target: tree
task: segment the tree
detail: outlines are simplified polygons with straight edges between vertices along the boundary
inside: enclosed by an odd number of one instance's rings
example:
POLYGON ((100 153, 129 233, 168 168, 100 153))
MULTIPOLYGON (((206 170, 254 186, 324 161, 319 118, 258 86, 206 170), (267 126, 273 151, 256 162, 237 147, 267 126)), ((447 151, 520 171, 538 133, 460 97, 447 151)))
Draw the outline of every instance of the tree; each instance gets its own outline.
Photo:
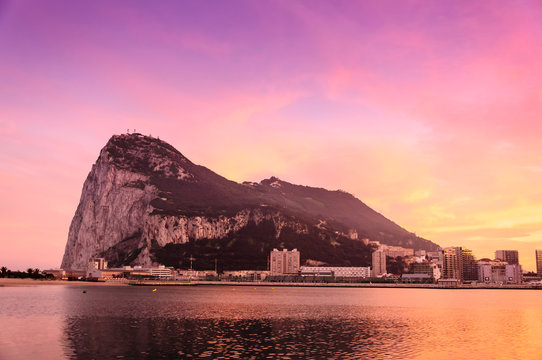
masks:
POLYGON ((5 277, 7 272, 7 267, 3 266, 1 269, 1 273, 2 277, 5 277))

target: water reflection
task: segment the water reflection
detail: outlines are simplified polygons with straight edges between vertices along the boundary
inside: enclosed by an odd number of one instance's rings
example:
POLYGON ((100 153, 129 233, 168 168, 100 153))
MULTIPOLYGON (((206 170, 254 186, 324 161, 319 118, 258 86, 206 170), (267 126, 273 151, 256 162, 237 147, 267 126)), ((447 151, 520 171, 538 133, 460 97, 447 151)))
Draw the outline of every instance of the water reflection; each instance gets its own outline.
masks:
POLYGON ((405 358, 414 351, 414 343, 407 344, 403 341, 406 324, 379 324, 375 321, 364 319, 302 319, 250 319, 236 320, 214 319, 174 319, 80 318, 73 317, 66 320, 66 333, 77 358, 89 359, 96 358, 115 358, 121 356, 129 358, 180 358, 193 357, 213 359, 308 358, 308 359, 381 358, 401 356, 405 358))
POLYGON ((226 359, 247 358, 412 359, 461 359, 465 358, 514 359, 542 359, 542 291, 460 291, 409 289, 354 289, 240 288, 235 291, 228 287, 160 288, 155 293, 149 288, 123 287, 95 287, 86 289, 75 286, 46 286, 29 288, 0 288, 0 359, 122 358, 141 359, 170 358, 209 358, 226 359))

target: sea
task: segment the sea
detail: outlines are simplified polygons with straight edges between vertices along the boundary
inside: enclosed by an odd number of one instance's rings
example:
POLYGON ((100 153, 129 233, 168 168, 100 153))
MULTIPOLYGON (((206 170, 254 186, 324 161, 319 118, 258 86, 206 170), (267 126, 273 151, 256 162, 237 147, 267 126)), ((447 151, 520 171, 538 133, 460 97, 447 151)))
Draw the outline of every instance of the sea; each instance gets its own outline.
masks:
POLYGON ((17 287, 0 287, 0 359, 313 359, 542 359, 542 290, 478 289, 352 288, 240 286, 98 286, 44 285, 17 287))

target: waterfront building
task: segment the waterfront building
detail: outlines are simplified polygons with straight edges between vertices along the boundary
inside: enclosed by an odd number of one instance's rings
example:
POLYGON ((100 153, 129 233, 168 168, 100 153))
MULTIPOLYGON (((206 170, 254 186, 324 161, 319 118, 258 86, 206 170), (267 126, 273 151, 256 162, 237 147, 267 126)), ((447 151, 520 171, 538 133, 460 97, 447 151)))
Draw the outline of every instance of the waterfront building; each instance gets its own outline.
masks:
POLYGON ((489 264, 480 263, 482 264, 479 264, 479 274, 478 278, 479 282, 489 283, 493 282, 492 279, 493 279, 492 266, 489 264))
POLYGON ((440 279, 442 276, 441 268, 438 264, 431 262, 431 265, 433 269, 433 277, 435 281, 440 279))
POLYGON ((521 283, 521 268, 518 264, 509 265, 505 262, 498 259, 493 260, 485 258, 478 261, 478 281, 489 284, 493 283, 497 284, 512 283, 516 284, 521 283), (508 278, 512 278, 509 281, 508 278))
POLYGON ((91 258, 87 267, 89 269, 96 269, 100 270, 107 269, 108 265, 108 262, 104 259, 106 258, 91 258))
POLYGON ((426 256, 431 262, 437 266, 439 270, 439 274, 442 274, 443 270, 443 252, 444 251, 440 250, 438 251, 428 252, 427 251, 426 256))
POLYGON ((44 270, 43 273, 52 275, 55 279, 67 279, 66 273, 67 272, 63 269, 57 268, 59 269, 52 269, 44 270))
POLYGON ((510 284, 521 284, 523 280, 522 277, 522 270, 520 265, 518 264, 509 264, 505 266, 505 283, 510 284))
POLYGON ((171 277, 172 275, 172 270, 169 268, 167 268, 163 265, 159 265, 158 267, 150 268, 150 270, 151 276, 156 277, 162 278, 167 277, 171 277))
POLYGON ((384 251, 379 249, 379 250, 374 251, 372 254, 372 276, 374 277, 378 277, 383 275, 387 273, 386 266, 386 255, 384 251))
POLYGON ((442 274, 444 279, 456 279, 461 282, 469 282, 478 280, 479 274, 478 266, 475 258, 473 255, 471 250, 460 247, 451 247, 443 249, 443 268, 442 274))
POLYGON ((66 278, 69 279, 83 279, 86 275, 86 270, 79 270, 67 269, 65 275, 66 278))
POLYGON ((325 266, 321 267, 307 266, 302 266, 300 269, 300 274, 303 276, 327 276, 344 277, 367 278, 371 276, 371 267, 335 267, 325 266))
POLYGON ((433 277, 433 268, 431 263, 427 262, 414 262, 409 265, 409 274, 426 274, 430 276, 431 277, 433 277))
POLYGON ((535 250, 536 262, 537 272, 538 276, 542 276, 542 250, 535 250))
POLYGON ((193 279, 200 280, 204 280, 210 278, 216 278, 218 275, 216 271, 212 270, 203 270, 183 269, 178 269, 174 271, 173 276, 178 279, 185 279, 189 280, 193 279))
POLYGON ((416 273, 410 274, 412 273, 408 273, 406 274, 402 274, 401 277, 401 282, 406 283, 433 283, 434 279, 429 274, 423 273, 416 273))
POLYGON ((269 271, 259 270, 235 270, 231 271, 224 271, 221 277, 225 279, 233 281, 237 280, 246 281, 258 281, 265 280, 269 275, 269 271))
POLYGON ((454 279, 463 282, 463 262, 462 251, 461 247, 449 247, 444 249, 443 250, 443 262, 442 275, 443 279, 454 279))
POLYGON ((511 265, 515 264, 519 264, 519 260, 518 251, 516 250, 497 250, 495 253, 495 258, 506 262, 511 265))
POLYGON ((281 251, 274 249, 270 254, 270 275, 277 275, 296 274, 299 272, 300 264, 300 253, 295 249, 288 251, 286 248, 281 251))
POLYGON ((300 271, 300 275, 303 277, 311 276, 324 277, 332 277, 334 276, 334 272, 329 268, 331 267, 310 267, 306 266, 308 267, 301 267, 300 271))
POLYGON ((462 276, 463 281, 478 281, 478 266, 475 258, 473 255, 471 250, 467 249, 462 249, 461 252, 463 267, 463 278, 462 276))
POLYGON ((88 263, 87 264, 87 268, 84 276, 88 278, 101 278, 101 271, 107 269, 108 265, 107 261, 103 258, 90 258, 88 263))
POLYGON ((407 279, 407 282, 428 282, 427 279, 431 279, 431 282, 437 281, 441 277, 441 273, 439 267, 434 263, 423 258, 417 258, 415 262, 409 264, 408 276, 403 276, 408 274, 403 274, 402 278, 407 279), (416 275, 428 275, 426 276, 414 276, 416 275))
POLYGON ((426 260, 424 261, 411 263, 409 266, 409 274, 425 274, 429 275, 431 279, 438 280, 441 276, 440 270, 436 264, 426 260))
POLYGON ((109 279, 120 278, 124 278, 125 274, 123 270, 119 268, 112 268, 108 269, 94 269, 87 273, 86 276, 87 279, 107 280, 109 279))
POLYGON ((121 270, 129 277, 146 278, 144 277, 157 278, 169 278, 173 276, 173 271, 172 273, 173 268, 167 267, 163 265, 159 265, 158 267, 144 268, 141 266, 134 266, 132 270, 130 267, 124 267, 117 270, 121 270))
POLYGON ((172 268, 165 267, 164 265, 159 265, 158 267, 144 268, 141 266, 124 266, 117 268, 107 268, 107 261, 100 258, 98 259, 91 259, 85 275, 86 279, 93 279, 104 280, 116 278, 168 278, 172 276, 172 268))
POLYGON ((458 279, 454 279, 450 278, 451 279, 444 279, 442 278, 438 280, 437 283, 439 287, 452 288, 458 287, 460 285, 460 281, 458 279))

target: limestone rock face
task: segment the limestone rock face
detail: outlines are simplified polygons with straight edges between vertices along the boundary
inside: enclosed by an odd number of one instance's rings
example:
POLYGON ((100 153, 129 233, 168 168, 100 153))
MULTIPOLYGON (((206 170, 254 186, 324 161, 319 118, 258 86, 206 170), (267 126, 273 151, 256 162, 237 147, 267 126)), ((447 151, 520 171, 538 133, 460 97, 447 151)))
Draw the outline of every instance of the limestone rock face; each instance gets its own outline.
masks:
MULTIPOLYGON (((129 251, 132 255, 124 265, 134 265, 151 266, 153 262, 150 255, 150 249, 153 242, 162 247, 169 243, 181 244, 202 239, 213 239, 222 238, 232 232, 239 231, 251 221, 257 225, 264 219, 273 221, 277 238, 284 226, 290 226, 300 233, 307 233, 307 226, 288 219, 279 212, 264 208, 242 209, 232 216, 204 216, 166 215, 156 211, 151 202, 156 199, 168 199, 159 197, 160 191, 150 180, 158 171, 161 178, 172 178, 176 181, 195 182, 195 175, 183 169, 166 155, 151 151, 119 149, 110 144, 116 140, 141 140, 143 144, 149 146, 139 135, 120 135, 113 138, 101 152, 84 184, 80 202, 70 227, 65 252, 61 266, 66 269, 84 269, 89 259, 96 256, 111 256, 111 250, 115 251, 122 242, 128 242, 133 249, 129 251), (136 165, 140 167, 137 172, 132 170, 136 165), (124 154, 119 153, 124 150, 124 154)), ((150 142, 150 147, 162 150, 155 142, 150 142)), ((183 157, 176 160, 185 164, 189 161, 183 157)))
POLYGON ((281 231, 285 226, 294 229, 296 233, 304 234, 308 233, 308 225, 294 221, 284 216, 280 212, 257 208, 255 209, 244 209, 238 212, 235 216, 229 217, 224 216, 214 217, 197 216, 193 217, 179 216, 159 216, 161 215, 150 216, 145 224, 143 232, 143 237, 149 246, 151 239, 155 239, 158 245, 162 247, 169 243, 178 244, 186 243, 190 241, 202 239, 213 239, 222 238, 233 232, 236 232, 247 226, 250 221, 257 225, 264 220, 269 220, 273 222, 275 229, 275 237, 280 237, 281 231))
POLYGON ((94 256, 98 255, 128 237, 139 232, 147 221, 152 210, 150 203, 157 195, 157 188, 149 184, 149 177, 141 174, 118 168, 111 163, 109 153, 104 149, 93 167, 84 184, 80 202, 70 227, 65 253, 62 262, 62 268, 73 269, 84 269, 89 259, 94 256))
POLYGON ((210 266, 209 260, 224 259, 224 266, 265 268, 267 256, 272 248, 298 248, 312 260, 328 264, 365 266, 370 264, 370 248, 357 238, 368 238, 387 244, 434 250, 437 245, 410 233, 371 209, 353 196, 343 191, 334 191, 291 184, 273 177, 257 183, 251 182, 240 184, 226 179, 204 167, 194 164, 169 144, 155 138, 138 134, 114 135, 102 150, 84 183, 80 201, 71 224, 62 265, 63 269, 85 269, 90 257, 104 257, 113 265, 138 265, 149 266, 162 262, 169 266, 184 266, 187 257, 194 255, 202 261, 200 267, 210 266))

